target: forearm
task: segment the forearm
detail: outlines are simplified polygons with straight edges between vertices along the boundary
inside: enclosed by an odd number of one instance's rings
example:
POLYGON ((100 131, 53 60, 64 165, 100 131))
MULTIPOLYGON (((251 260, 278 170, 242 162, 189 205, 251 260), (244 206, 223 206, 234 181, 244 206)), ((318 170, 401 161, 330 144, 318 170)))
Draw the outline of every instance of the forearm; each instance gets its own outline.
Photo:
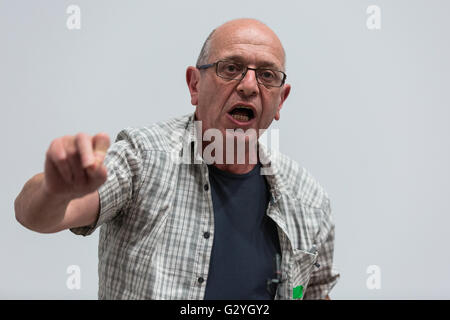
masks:
POLYGON ((48 232, 64 218, 64 215, 70 200, 66 198, 49 194, 44 187, 44 174, 40 173, 31 178, 24 186, 22 190, 15 200, 15 214, 17 221, 27 228, 34 231, 44 233, 48 232))

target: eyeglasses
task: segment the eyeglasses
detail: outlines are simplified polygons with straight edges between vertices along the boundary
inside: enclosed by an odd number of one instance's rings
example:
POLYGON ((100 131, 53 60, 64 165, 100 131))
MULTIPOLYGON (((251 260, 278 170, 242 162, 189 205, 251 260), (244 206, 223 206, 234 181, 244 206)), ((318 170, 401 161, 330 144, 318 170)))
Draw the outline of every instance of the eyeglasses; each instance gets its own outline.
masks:
POLYGON ((237 63, 232 61, 221 60, 214 63, 197 66, 198 70, 207 69, 211 67, 216 66, 216 75, 224 79, 231 80, 242 80, 245 76, 248 70, 254 70, 256 77, 258 83, 265 86, 276 87, 280 87, 284 85, 287 75, 283 72, 278 70, 274 70, 265 68, 251 68, 242 64, 237 63))

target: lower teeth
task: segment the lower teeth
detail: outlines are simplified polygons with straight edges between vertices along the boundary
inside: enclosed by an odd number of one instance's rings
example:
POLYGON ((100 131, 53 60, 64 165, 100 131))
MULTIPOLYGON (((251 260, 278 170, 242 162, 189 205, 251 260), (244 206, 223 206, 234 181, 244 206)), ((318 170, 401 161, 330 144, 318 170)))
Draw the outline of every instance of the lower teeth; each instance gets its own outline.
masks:
POLYGON ((249 121, 249 117, 244 115, 240 115, 234 114, 236 115, 232 115, 233 118, 239 121, 245 122, 249 121))

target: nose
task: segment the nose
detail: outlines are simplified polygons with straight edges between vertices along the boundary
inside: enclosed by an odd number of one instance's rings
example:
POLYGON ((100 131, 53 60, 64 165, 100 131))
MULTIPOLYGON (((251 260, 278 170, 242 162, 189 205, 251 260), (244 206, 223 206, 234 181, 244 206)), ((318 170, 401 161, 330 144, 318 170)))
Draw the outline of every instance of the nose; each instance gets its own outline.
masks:
POLYGON ((255 96, 259 93, 259 88, 258 83, 256 77, 256 72, 257 71, 248 69, 243 79, 241 80, 236 88, 240 95, 244 96, 245 97, 250 97, 255 96))

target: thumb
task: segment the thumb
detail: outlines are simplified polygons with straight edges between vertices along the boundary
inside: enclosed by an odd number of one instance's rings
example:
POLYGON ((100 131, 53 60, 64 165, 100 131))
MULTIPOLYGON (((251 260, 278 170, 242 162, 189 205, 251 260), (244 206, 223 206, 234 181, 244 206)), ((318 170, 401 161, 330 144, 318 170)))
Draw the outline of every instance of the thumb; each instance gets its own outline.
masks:
POLYGON ((93 142, 94 152, 100 152, 106 154, 107 151, 110 145, 110 140, 108 134, 104 133, 99 133, 93 137, 93 142))
POLYGON ((93 137, 93 148, 96 159, 96 167, 97 167, 102 164, 108 149, 110 145, 110 139, 107 133, 99 133, 93 137))

